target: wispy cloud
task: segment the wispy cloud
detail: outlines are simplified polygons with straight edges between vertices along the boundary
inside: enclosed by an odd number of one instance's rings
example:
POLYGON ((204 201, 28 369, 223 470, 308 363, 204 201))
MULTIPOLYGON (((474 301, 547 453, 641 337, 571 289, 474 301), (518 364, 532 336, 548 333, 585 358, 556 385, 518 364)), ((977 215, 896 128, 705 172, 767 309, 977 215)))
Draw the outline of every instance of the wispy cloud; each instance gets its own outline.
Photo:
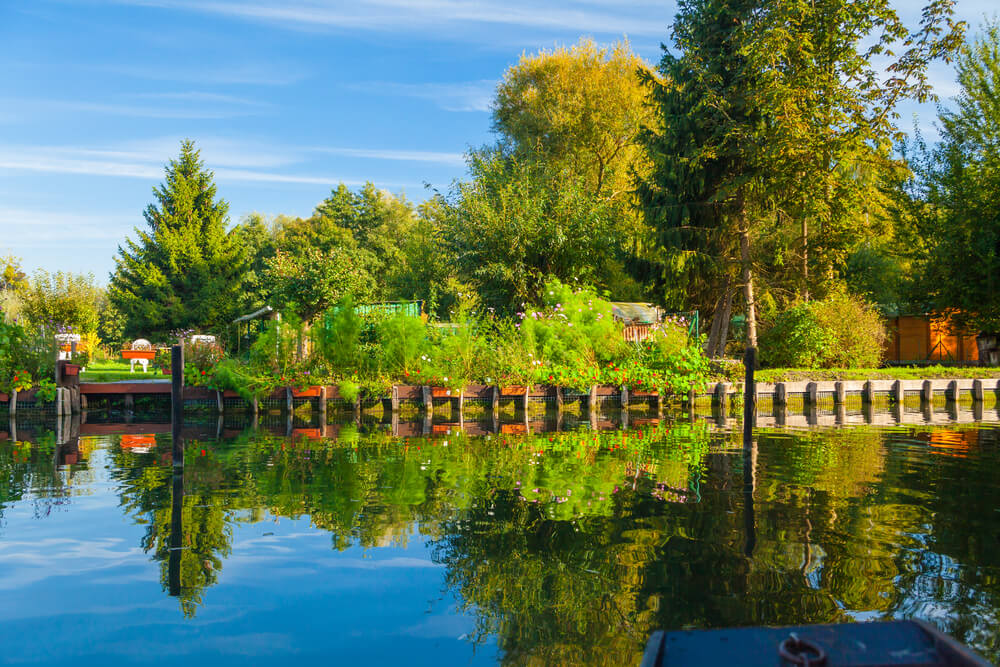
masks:
MULTIPOLYGON (((322 155, 335 155, 351 158, 396 161, 434 163, 455 166, 464 164, 464 157, 459 153, 405 149, 337 147, 283 147, 235 141, 223 138, 210 138, 196 142, 202 158, 220 182, 328 185, 342 182, 354 186, 365 182, 360 179, 317 173, 316 158, 322 155)), ((162 179, 165 162, 176 155, 181 137, 162 137, 154 139, 126 142, 106 148, 75 146, 0 145, 0 169, 34 172, 69 174, 100 177, 131 178, 158 181, 162 179)), ((387 187, 413 185, 405 183, 384 183, 387 187)))
POLYGON ((43 243, 78 243, 104 245, 108 242, 121 239, 123 234, 141 221, 141 217, 134 213, 86 214, 45 209, 35 209, 0 207, 0 238, 17 239, 18 247, 31 246, 43 243))
POLYGON ((328 148, 318 147, 309 149, 315 152, 350 157, 384 160, 421 162, 460 166, 465 165, 465 156, 460 153, 406 150, 367 149, 345 148, 328 148))
POLYGON ((170 81, 201 85, 239 85, 284 86, 300 82, 308 78, 308 72, 301 67, 287 64, 265 63, 250 63, 243 61, 222 66, 212 65, 202 68, 193 68, 168 64, 151 64, 129 65, 114 64, 80 65, 88 70, 105 72, 135 79, 157 81, 170 81))
POLYGON ((371 94, 391 96, 401 96, 427 100, 448 111, 469 112, 489 112, 497 81, 490 79, 451 83, 402 83, 374 81, 350 85, 349 88, 371 94))
POLYGON ((163 119, 225 119, 262 113, 268 105, 229 96, 205 94, 199 99, 196 93, 177 93, 172 97, 168 94, 161 94, 157 97, 147 96, 150 101, 158 99, 161 103, 141 103, 142 95, 126 95, 121 102, 97 102, 81 100, 41 99, 34 98, 8 99, 0 101, 2 105, 22 117, 27 114, 34 116, 50 113, 58 114, 67 112, 163 119))
MULTIPOLYGON (((20 147, 14 150, 0 148, 0 169, 112 177, 137 178, 155 181, 163 178, 163 157, 156 163, 138 161, 137 156, 109 151, 82 151, 78 149, 64 149, 45 147, 20 147)), ((233 168, 219 168, 214 170, 217 181, 244 182, 263 182, 293 184, 319 184, 326 185, 343 182, 349 185, 360 185, 362 181, 334 176, 308 174, 280 173, 233 168)))
POLYGON ((327 29, 359 29, 382 32, 419 27, 439 32, 450 28, 453 37, 462 35, 453 28, 464 25, 493 26, 499 25, 580 33, 608 34, 661 35, 666 30, 672 11, 666 7, 657 6, 660 21, 650 15, 649 6, 638 14, 630 5, 620 2, 574 2, 558 6, 539 2, 488 0, 470 2, 466 0, 357 0, 351 4, 332 0, 198 0, 117 0, 122 3, 213 14, 274 24, 285 28, 307 31, 327 29))

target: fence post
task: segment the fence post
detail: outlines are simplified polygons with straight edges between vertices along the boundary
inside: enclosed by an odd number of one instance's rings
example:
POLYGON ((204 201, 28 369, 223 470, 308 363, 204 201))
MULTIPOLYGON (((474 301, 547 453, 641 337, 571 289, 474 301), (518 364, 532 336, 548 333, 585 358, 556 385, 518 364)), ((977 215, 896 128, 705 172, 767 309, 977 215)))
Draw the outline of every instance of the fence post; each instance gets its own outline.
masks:
POLYGON ((837 381, 834 385, 835 389, 834 394, 834 400, 837 405, 840 406, 844 405, 846 401, 846 392, 845 383, 842 381, 837 381))
POLYGON ((903 388, 902 381, 896 380, 892 386, 892 394, 896 401, 901 404, 904 399, 905 393, 903 388))

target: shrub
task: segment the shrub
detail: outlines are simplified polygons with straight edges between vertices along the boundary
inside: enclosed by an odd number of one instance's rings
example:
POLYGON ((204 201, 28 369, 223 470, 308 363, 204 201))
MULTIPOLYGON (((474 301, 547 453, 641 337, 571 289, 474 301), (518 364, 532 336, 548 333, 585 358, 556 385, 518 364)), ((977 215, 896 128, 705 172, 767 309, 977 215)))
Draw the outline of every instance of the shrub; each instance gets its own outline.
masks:
POLYGON ((400 313, 386 319, 377 325, 380 358, 383 370, 396 377, 402 376, 409 377, 411 372, 419 374, 422 366, 421 357, 425 349, 427 331, 424 322, 418 317, 400 313))
POLYGON ((312 334, 318 356, 330 368, 341 374, 350 374, 358 369, 360 362, 360 339, 364 322, 355 310, 355 305, 352 297, 348 295, 323 315, 320 323, 313 327, 312 334))
POLYGON ((779 313, 769 328, 762 333, 760 341, 762 363, 771 367, 804 368, 844 368, 871 367, 880 365, 887 334, 883 320, 870 304, 844 293, 837 292, 822 300, 798 304, 779 313))

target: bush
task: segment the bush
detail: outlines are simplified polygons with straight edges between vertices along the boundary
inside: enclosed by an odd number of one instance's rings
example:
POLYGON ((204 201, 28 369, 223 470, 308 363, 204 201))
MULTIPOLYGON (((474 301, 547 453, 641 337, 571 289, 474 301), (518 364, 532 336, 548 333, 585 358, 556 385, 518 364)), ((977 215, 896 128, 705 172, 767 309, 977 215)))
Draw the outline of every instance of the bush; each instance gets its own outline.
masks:
POLYGON ((835 293, 822 300, 798 304, 779 313, 770 326, 760 336, 761 364, 773 367, 798 368, 843 368, 874 367, 880 364, 887 336, 885 326, 880 316, 870 304, 844 293, 835 293))

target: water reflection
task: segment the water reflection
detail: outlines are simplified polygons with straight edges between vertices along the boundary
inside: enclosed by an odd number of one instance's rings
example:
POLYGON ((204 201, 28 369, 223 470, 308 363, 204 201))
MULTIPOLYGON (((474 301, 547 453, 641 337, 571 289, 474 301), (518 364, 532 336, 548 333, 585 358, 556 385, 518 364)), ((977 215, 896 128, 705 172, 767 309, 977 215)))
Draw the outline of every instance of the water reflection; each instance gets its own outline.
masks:
MULTIPOLYGON (((402 438, 340 424, 334 432, 302 429, 293 435, 248 430, 217 439, 217 423, 185 431, 183 469, 173 466, 170 433, 158 432, 73 436, 73 430, 22 429, 31 439, 0 443, 0 541, 25 538, 4 525, 3 512, 31 503, 39 520, 53 511, 73 512, 78 494, 114 495, 118 511, 144 530, 139 547, 158 568, 162 592, 179 599, 181 614, 193 621, 214 590, 224 588, 223 573, 239 545, 238 527, 273 519, 304 522, 329 539, 331 560, 351 550, 404 550, 443 568, 442 583, 458 603, 455 613, 475 619, 469 643, 496 642, 502 661, 512 664, 611 663, 634 661, 651 629, 827 622, 881 618, 925 617, 995 660, 1000 659, 1000 534, 999 429, 982 425, 806 430, 757 429, 751 450, 744 452, 738 435, 712 429, 706 421, 680 419, 636 424, 629 431, 575 431, 533 434, 514 429, 474 437, 475 423, 402 438), (94 482, 98 470, 108 484, 94 482)), ((30 532, 32 524, 18 522, 15 529, 30 532)))

